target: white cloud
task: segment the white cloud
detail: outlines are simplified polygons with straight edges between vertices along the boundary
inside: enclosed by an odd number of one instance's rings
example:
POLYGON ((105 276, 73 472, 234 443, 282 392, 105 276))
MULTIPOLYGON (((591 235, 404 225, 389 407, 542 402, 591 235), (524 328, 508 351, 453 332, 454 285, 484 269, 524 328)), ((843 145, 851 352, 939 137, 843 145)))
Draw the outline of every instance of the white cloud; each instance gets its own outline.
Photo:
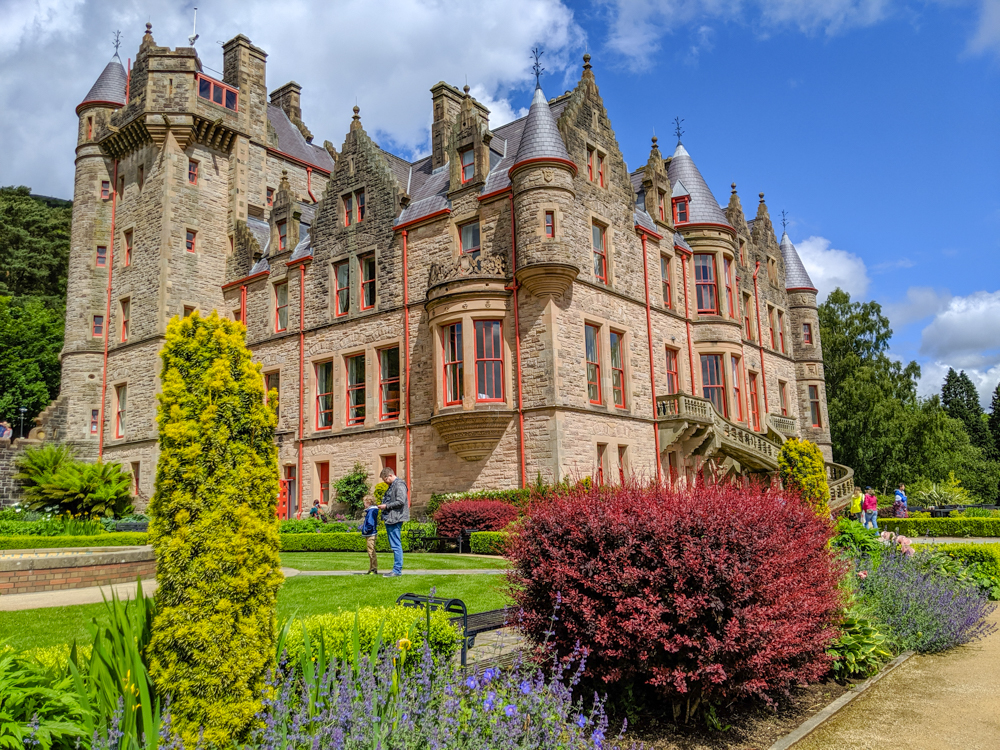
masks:
POLYGON ((974 53, 981 53, 989 51, 1000 54, 1000 3, 995 0, 981 0, 981 10, 977 29, 969 44, 970 51, 974 53))
POLYGON ((884 304, 883 308, 895 329, 937 314, 947 308, 952 299, 950 292, 943 290, 939 291, 929 287, 910 287, 907 292, 905 301, 884 304))
MULTIPOLYGON (((204 66, 218 72, 223 67, 219 42, 243 33, 268 53, 267 83, 271 90, 293 79, 303 86, 303 117, 318 141, 329 140, 340 148, 357 99, 365 129, 385 146, 412 156, 427 150, 430 115, 430 87, 441 79, 461 87, 467 79, 475 94, 492 110, 491 125, 514 119, 529 102, 532 85, 530 50, 536 43, 545 47, 543 85, 550 97, 562 92, 568 81, 578 79, 585 36, 564 0, 507 0, 500 12, 486 14, 478 3, 437 0, 341 0, 335 4, 304 0, 283 0, 279 11, 267 0, 217 0, 198 5, 198 49, 204 66)), ((122 29, 122 60, 135 56, 147 19, 159 46, 187 46, 193 3, 165 3, 119 0, 0 0, 0 141, 6 148, 0 167, 0 184, 27 184, 40 193, 71 197, 76 126, 74 109, 112 56, 111 36, 115 29, 122 29)))
POLYGON ((821 236, 811 236, 795 245, 801 259, 819 293, 819 300, 823 301, 830 292, 839 287, 856 299, 865 297, 870 281, 865 263, 860 257, 847 251, 831 248, 831 241, 821 236))

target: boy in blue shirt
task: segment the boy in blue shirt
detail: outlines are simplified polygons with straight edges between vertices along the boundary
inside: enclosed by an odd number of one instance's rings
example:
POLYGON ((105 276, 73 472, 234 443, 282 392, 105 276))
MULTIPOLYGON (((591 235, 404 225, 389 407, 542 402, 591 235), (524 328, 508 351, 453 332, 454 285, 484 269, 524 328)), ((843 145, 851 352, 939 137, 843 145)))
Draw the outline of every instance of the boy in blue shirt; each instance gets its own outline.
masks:
POLYGON ((366 538, 367 548, 370 564, 369 575, 378 574, 377 565, 376 543, 377 539, 378 507, 370 497, 366 497, 364 501, 365 503, 365 513, 363 521, 359 529, 362 535, 366 538))

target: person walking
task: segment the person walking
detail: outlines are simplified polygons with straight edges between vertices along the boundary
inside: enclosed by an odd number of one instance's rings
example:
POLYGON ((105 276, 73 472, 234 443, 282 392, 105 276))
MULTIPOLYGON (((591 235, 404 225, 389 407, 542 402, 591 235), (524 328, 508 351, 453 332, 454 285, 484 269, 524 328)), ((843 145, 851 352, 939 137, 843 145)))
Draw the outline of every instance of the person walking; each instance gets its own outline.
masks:
POLYGON ((403 561, 403 553, 401 531, 404 522, 409 521, 409 513, 408 490, 406 484, 396 476, 392 468, 386 467, 380 472, 380 478, 389 486, 383 498, 383 503, 378 506, 378 510, 382 511, 390 547, 393 553, 394 561, 393 570, 383 577, 397 577, 402 575, 403 561))
POLYGON ((905 493, 905 484, 900 483, 898 487, 895 491, 895 496, 896 500, 902 503, 904 509, 908 511, 908 499, 905 493))
POLYGON ((359 529, 362 535, 366 540, 367 551, 370 563, 368 575, 378 574, 378 565, 376 549, 377 533, 377 525, 379 509, 374 503, 374 501, 371 497, 365 496, 365 513, 363 521, 359 529))
POLYGON ((862 520, 862 506, 863 494, 860 488, 855 488, 851 501, 849 512, 849 518, 854 521, 861 522, 862 520))
POLYGON ((8 422, 4 421, 0 421, 0 439, 12 439, 13 434, 13 430, 10 426, 8 422))
POLYGON ((868 486, 866 489, 862 504, 862 508, 864 515, 864 526, 879 532, 877 521, 877 498, 872 487, 868 486))

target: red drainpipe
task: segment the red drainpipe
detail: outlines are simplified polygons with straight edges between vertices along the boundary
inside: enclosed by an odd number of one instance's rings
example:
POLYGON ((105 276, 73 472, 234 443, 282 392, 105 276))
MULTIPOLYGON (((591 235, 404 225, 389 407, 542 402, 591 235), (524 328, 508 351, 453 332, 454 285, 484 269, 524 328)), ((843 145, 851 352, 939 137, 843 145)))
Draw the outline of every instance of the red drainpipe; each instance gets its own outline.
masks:
POLYGON ((760 267, 760 260, 756 261, 755 270, 753 274, 755 305, 757 315, 758 329, 758 339, 760 358, 761 379, 764 397, 765 417, 769 410, 768 403, 764 354, 759 302, 758 293, 758 275, 760 267))
POLYGON ((318 202, 317 201, 311 190, 311 175, 313 171, 311 167, 306 167, 307 177, 307 192, 314 203, 318 202))
POLYGON ((110 315, 112 284, 112 276, 114 256, 116 204, 119 161, 116 158, 114 165, 114 173, 112 185, 112 198, 111 219, 106 300, 106 313, 104 323, 104 342, 102 376, 102 396, 100 410, 99 449, 98 458, 100 462, 103 457, 103 444, 107 375, 108 348, 110 331, 110 315))
POLYGON ((402 251, 403 303, 404 333, 406 393, 405 455, 406 467, 406 483, 408 491, 408 504, 412 505, 413 490, 411 476, 411 413, 410 404, 411 400, 410 353, 410 343, 408 297, 408 231, 404 229, 402 233, 403 244, 402 251))
POLYGON ((645 290, 645 301, 650 370, 654 425, 654 435, 656 455, 657 483, 661 485, 663 481, 660 457, 660 446, 658 425, 656 423, 657 409, 653 347, 649 285, 647 249, 647 234, 643 231, 641 235, 643 254, 645 290))
POLYGON ((522 383, 522 376, 520 344, 521 340, 519 325, 518 298, 517 294, 519 285, 516 279, 516 235, 513 196, 513 187, 509 197, 510 202, 511 222, 511 246, 512 254, 513 278, 511 286, 506 288, 513 292, 513 299, 515 330, 515 352, 516 356, 519 430, 519 452, 521 483, 521 488, 527 487, 526 472, 526 464, 524 444, 524 429, 522 383))
POLYGON ((297 483, 296 483, 298 511, 301 513, 304 483, 303 470, 303 445, 304 423, 304 303, 305 289, 304 285, 305 269, 305 264, 303 261, 300 265, 300 314, 299 337, 299 402, 297 473, 297 483))
POLYGON ((691 382, 691 391, 692 395, 696 395, 694 370, 693 363, 693 349, 689 305, 689 292, 687 276, 687 262, 691 256, 678 248, 675 249, 682 255, 682 264, 685 303, 685 314, 687 338, 689 354, 689 366, 691 382))

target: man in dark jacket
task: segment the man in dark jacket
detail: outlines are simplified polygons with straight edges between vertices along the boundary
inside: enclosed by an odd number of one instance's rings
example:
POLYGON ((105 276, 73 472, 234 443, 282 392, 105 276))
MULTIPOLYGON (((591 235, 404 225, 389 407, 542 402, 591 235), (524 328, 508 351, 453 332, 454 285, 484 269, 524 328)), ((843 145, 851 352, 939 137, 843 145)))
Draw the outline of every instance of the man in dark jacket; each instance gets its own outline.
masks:
POLYGON ((396 476, 394 471, 387 466, 380 474, 380 478, 389 486, 378 509, 382 512, 390 547, 394 556, 394 564, 392 572, 384 577, 397 577, 402 575, 403 561, 403 553, 401 537, 401 530, 404 522, 409 520, 408 490, 404 482, 396 476))

